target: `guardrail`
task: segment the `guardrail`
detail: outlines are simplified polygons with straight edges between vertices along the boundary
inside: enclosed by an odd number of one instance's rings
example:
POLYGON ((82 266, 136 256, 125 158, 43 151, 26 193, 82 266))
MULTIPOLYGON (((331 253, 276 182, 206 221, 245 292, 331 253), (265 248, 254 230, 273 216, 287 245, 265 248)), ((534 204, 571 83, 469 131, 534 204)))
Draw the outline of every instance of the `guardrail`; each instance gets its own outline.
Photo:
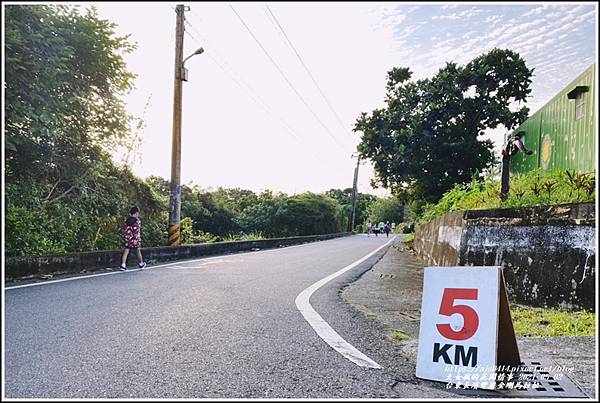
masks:
MULTIPOLYGON (((5 262, 5 280, 11 280, 33 278, 50 274, 62 274, 86 272, 109 268, 118 269, 121 262, 122 250, 114 250, 110 251, 101 251, 43 256, 17 257, 6 257, 5 262)), ((260 249, 269 249, 336 238, 350 235, 353 233, 338 233, 333 234, 264 239, 258 240, 209 243, 190 245, 185 245, 177 247, 153 247, 141 249, 145 260, 154 263, 173 260, 186 259, 203 256, 223 254, 260 249)), ((135 256, 130 256, 129 261, 135 260, 135 256)))

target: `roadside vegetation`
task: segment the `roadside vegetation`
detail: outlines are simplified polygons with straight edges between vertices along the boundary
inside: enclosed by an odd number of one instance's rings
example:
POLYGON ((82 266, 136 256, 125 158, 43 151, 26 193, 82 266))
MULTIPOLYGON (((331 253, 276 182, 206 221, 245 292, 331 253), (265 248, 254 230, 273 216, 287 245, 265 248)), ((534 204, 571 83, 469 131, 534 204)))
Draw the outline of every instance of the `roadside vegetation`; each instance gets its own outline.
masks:
POLYGON ((500 183, 496 180, 474 180, 467 185, 457 184, 450 190, 435 204, 424 205, 422 214, 418 220, 419 224, 426 223, 437 217, 442 216, 453 211, 464 210, 500 208, 511 208, 544 205, 553 205, 567 203, 589 202, 595 200, 595 177, 593 172, 587 173, 579 173, 566 170, 546 170, 538 169, 523 175, 515 175, 510 178, 510 190, 507 200, 501 201, 499 196, 500 192, 500 183))
POLYGON ((414 232, 403 236, 405 237, 401 240, 406 244, 407 247, 412 248, 412 246, 414 242, 415 235, 414 232))
POLYGON ((595 313, 586 311, 579 311, 573 312, 547 308, 537 308, 520 305, 511 305, 511 314, 516 335, 528 337, 561 336, 591 336, 595 335, 595 329, 596 318, 595 313))
MULTIPOLYGON (((121 245, 121 227, 130 205, 138 205, 142 210, 143 246, 166 246, 166 231, 168 218, 169 182, 161 177, 151 177, 145 180, 137 178, 127 171, 114 167, 114 173, 104 179, 116 185, 123 179, 121 172, 127 172, 127 183, 137 186, 138 193, 128 192, 120 186, 114 186, 111 195, 104 194, 107 199, 98 200, 95 192, 90 194, 84 188, 73 191, 56 203, 46 204, 42 202, 45 192, 38 187, 23 188, 18 184, 6 183, 6 235, 5 248, 7 256, 22 256, 86 251, 119 249, 121 245)), ((307 192, 295 195, 266 191, 258 194, 246 189, 228 189, 206 190, 196 186, 182 185, 181 228, 181 244, 189 244, 335 233, 346 231, 351 202, 332 198, 329 193, 351 194, 351 189, 341 190, 336 189, 320 194, 307 192)), ((378 198, 360 193, 359 198, 366 202, 357 206, 356 220, 365 220, 367 207, 378 198)))
POLYGON ((388 334, 389 337, 393 340, 397 342, 402 342, 410 339, 411 338, 407 334, 400 330, 396 329, 391 329, 388 334))
POLYGON ((417 201, 435 203, 456 184, 468 184, 473 176, 479 177, 496 162, 493 150, 494 142, 480 138, 485 130, 500 127, 511 130, 526 120, 529 110, 525 105, 515 110, 510 105, 525 102, 531 91, 530 86, 533 70, 527 67, 524 59, 517 53, 509 49, 495 48, 476 57, 464 65, 448 62, 430 78, 412 80, 413 72, 407 67, 395 67, 388 71, 384 107, 359 114, 353 131, 361 133, 361 141, 357 148, 361 157, 373 163, 375 175, 372 183, 388 189, 405 202, 417 201))

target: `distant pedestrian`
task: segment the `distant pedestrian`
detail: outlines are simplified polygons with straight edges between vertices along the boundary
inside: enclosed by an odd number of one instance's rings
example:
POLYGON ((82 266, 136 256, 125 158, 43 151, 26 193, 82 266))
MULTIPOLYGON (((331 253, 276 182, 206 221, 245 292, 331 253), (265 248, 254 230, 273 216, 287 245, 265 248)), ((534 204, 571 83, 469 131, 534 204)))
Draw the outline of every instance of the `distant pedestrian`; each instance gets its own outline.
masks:
POLYGON ((372 231, 372 224, 373 223, 369 222, 367 224, 367 233, 369 237, 372 231))
POLYGON ((122 272, 127 270, 126 262, 130 251, 135 251, 137 255, 139 269, 144 269, 146 266, 141 253, 141 222, 139 218, 139 209, 135 206, 130 209, 128 217, 123 228, 124 248, 122 256, 122 262, 120 268, 122 272))
POLYGON ((383 230, 386 234, 386 237, 389 237, 389 234, 391 230, 389 223, 388 223, 384 226, 383 230))

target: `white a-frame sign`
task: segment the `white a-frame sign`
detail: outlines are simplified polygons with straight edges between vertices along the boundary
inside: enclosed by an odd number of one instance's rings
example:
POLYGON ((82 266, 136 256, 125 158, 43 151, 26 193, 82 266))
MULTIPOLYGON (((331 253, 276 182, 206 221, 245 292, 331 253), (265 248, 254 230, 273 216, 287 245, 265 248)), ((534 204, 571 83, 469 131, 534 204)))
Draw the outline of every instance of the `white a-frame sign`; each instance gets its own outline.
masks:
POLYGON ((520 365, 520 358, 512 323, 502 269, 498 266, 484 267, 458 266, 460 267, 426 267, 424 273, 423 295, 418 346, 416 377, 484 389, 495 389, 496 374, 501 366, 516 367, 520 365))

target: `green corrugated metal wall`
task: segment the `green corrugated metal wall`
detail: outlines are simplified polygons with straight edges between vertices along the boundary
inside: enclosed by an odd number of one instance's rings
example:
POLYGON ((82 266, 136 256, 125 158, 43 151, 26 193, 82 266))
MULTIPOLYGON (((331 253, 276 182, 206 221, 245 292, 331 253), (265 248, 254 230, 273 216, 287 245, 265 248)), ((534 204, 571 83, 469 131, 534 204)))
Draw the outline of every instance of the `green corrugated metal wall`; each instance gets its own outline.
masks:
POLYGON ((520 152, 511 158, 511 173, 525 173, 539 167, 546 169, 566 169, 587 172, 595 170, 595 152, 596 142, 595 119, 595 64, 591 66, 514 131, 522 131, 526 133, 524 138, 526 146, 535 152, 531 156, 527 156, 520 152), (583 94, 585 111, 583 117, 575 120, 575 100, 567 99, 567 93, 577 86, 589 86, 589 91, 583 94))

